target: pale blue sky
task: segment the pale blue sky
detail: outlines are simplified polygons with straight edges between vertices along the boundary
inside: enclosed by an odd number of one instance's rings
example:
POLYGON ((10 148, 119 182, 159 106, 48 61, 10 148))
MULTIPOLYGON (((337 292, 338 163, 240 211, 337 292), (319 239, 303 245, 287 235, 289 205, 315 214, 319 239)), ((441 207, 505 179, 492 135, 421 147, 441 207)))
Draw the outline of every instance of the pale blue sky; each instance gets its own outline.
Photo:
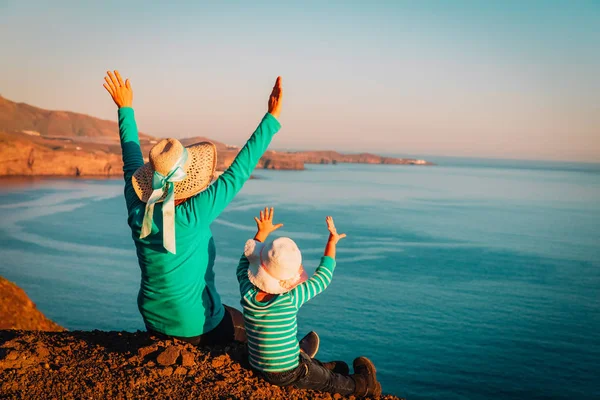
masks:
POLYGON ((180 137, 202 135, 233 144, 242 144, 266 110, 266 100, 276 75, 283 76, 285 99, 281 120, 284 127, 272 145, 276 148, 321 149, 429 154, 600 161, 600 1, 379 1, 362 2, 308 1, 296 2, 230 1, 213 4, 195 1, 174 1, 158 6, 149 1, 104 1, 100 2, 0 0, 0 95, 49 109, 70 110, 115 120, 115 109, 101 85, 106 68, 116 68, 133 81, 134 105, 140 129, 152 135, 180 137))

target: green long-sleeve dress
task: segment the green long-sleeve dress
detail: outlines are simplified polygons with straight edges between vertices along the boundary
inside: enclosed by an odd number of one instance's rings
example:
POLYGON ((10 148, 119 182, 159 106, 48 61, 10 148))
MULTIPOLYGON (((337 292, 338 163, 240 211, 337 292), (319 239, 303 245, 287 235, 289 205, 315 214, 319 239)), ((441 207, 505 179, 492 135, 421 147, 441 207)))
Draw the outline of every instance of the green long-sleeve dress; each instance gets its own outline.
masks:
POLYGON ((224 317, 224 308, 215 286, 213 270, 216 250, 210 226, 248 180, 257 163, 268 147, 274 135, 280 128, 279 121, 269 113, 265 115, 258 127, 227 170, 208 188, 175 208, 175 225, 177 254, 171 254, 164 249, 162 241, 162 203, 156 204, 152 233, 143 239, 139 239, 146 204, 139 200, 133 188, 131 180, 133 173, 144 164, 133 108, 123 107, 118 111, 120 135, 124 164, 125 196, 128 213, 128 223, 131 229, 141 270, 141 283, 138 298, 138 306, 147 327, 170 336, 191 337, 201 335, 215 328, 224 317))

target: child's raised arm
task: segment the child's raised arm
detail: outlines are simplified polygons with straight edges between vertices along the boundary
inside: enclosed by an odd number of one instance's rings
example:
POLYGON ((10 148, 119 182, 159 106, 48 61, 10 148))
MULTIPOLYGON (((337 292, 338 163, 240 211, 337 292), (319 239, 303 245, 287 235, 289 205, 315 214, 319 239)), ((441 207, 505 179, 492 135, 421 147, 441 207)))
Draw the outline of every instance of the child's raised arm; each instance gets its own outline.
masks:
POLYGON ((330 233, 329 238, 324 251, 324 256, 334 258, 335 260, 336 254, 336 246, 339 240, 346 237, 346 234, 338 234, 333 220, 331 216, 327 216, 326 219, 327 227, 330 233))
POLYGON ((338 234, 331 216, 327 216, 326 220, 328 229, 330 233, 323 257, 313 276, 309 279, 296 287, 289 292, 295 307, 299 309, 302 305, 324 291, 331 283, 336 263, 335 259, 336 245, 339 240, 346 237, 346 234, 338 234))
POLYGON ((265 209, 260 211, 260 218, 254 217, 257 225, 257 232, 253 240, 260 242, 265 242, 269 234, 283 226, 282 224, 273 225, 274 209, 273 207, 269 208, 265 206, 265 209))
MULTIPOLYGON (((282 227, 284 224, 279 224, 273 225, 274 208, 265 207, 265 209, 260 211, 260 218, 254 217, 257 225, 257 232, 253 240, 264 243, 270 233, 282 227)), ((236 274, 243 294, 251 285, 249 282, 247 273, 249 264, 247 257, 243 254, 237 267, 236 274)))

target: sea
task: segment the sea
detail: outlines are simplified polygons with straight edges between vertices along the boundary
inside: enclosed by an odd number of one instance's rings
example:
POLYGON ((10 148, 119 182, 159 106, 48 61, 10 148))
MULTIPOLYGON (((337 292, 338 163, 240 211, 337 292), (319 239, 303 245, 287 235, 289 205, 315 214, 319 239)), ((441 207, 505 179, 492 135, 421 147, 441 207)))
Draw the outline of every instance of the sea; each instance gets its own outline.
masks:
MULTIPOLYGON (((277 234, 293 238, 300 246, 307 271, 313 271, 322 255, 327 237, 325 216, 332 215, 339 230, 348 236, 339 243, 334 280, 327 290, 305 305, 299 313, 299 337, 314 329, 322 340, 317 358, 323 361, 344 360, 350 364, 356 356, 367 356, 375 363, 384 392, 411 399, 600 399, 600 164, 448 158, 434 158, 435 166, 339 165, 308 165, 305 171, 258 171, 212 226, 218 254, 215 267, 217 286, 225 303, 240 308, 235 272, 245 241, 256 232, 253 218, 263 206, 275 207, 275 221, 286 224, 277 234)), ((45 315, 70 330, 144 330, 136 303, 140 273, 126 217, 122 180, 60 179, 0 180, 0 274, 22 287, 45 315)))

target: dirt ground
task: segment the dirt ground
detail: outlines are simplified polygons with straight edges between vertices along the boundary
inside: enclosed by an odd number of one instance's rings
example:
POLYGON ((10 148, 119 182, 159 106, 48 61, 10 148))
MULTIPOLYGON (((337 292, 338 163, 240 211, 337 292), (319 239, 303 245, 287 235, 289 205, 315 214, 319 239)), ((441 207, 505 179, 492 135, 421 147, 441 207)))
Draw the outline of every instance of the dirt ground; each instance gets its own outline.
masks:
MULTIPOLYGON (((0 398, 5 399, 341 399, 341 396, 279 387, 271 385, 255 374, 248 365, 245 345, 237 344, 224 347, 200 348, 182 342, 156 339, 145 332, 114 332, 92 331, 50 332, 3 330, 0 334, 0 398)), ((384 396, 383 399, 399 399, 393 396, 384 396)))
MULTIPOLYGON (((158 339, 145 332, 66 331, 41 313, 23 290, 0 276, 0 399, 343 399, 338 395, 278 387, 269 384, 252 371, 247 361, 246 345, 236 344, 224 347, 199 348, 182 342, 158 339)), ((393 396, 384 396, 383 399, 399 399, 393 396)))

